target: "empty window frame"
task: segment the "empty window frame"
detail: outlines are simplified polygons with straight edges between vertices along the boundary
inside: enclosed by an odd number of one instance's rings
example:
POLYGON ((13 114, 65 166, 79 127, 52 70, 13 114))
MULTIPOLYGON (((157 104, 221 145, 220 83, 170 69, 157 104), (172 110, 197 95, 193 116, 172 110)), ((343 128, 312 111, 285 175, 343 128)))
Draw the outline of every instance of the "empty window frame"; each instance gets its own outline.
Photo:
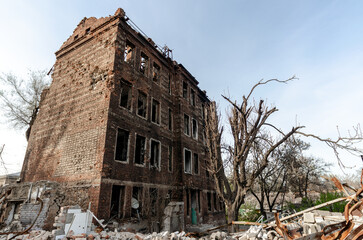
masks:
POLYGON ((182 95, 183 93, 183 98, 187 99, 188 97, 188 84, 187 83, 183 81, 183 87, 182 92, 183 90, 182 95))
POLYGON ((186 149, 184 149, 184 169, 185 173, 187 173, 191 174, 192 172, 192 152, 190 150, 186 149))
POLYGON ((151 216, 156 216, 157 212, 157 207, 158 193, 158 189, 154 188, 150 188, 149 191, 150 196, 151 216))
POLYGON ((154 62, 153 65, 152 71, 153 81, 155 82, 159 82, 160 68, 160 66, 154 62))
POLYGON ((189 137, 190 135, 190 119, 188 115, 184 114, 184 134, 188 135, 189 137))
POLYGON ((172 76, 169 72, 168 77, 168 90, 170 96, 171 94, 171 80, 172 76))
POLYGON ((125 130, 118 128, 117 131, 116 145, 115 156, 115 160, 118 161, 127 162, 128 160, 128 155, 129 137, 129 132, 125 130))
POLYGON ((121 80, 121 93, 120 102, 120 106, 129 110, 131 110, 132 91, 132 85, 129 83, 123 80, 121 80))
POLYGON ((200 195, 201 191, 199 190, 197 191, 198 195, 198 211, 200 214, 202 206, 201 205, 201 193, 200 195))
POLYGON ((142 116, 140 117, 146 118, 147 110, 147 95, 144 93, 140 91, 138 93, 137 113, 137 115, 142 116))
POLYGON ((152 139, 150 141, 150 167, 155 167, 153 168, 159 169, 160 163, 160 156, 161 146, 160 142, 152 139))
POLYGON ((149 59, 147 55, 143 53, 141 53, 140 58, 140 72, 143 73, 146 77, 147 75, 148 67, 149 59))
POLYGON ((131 208, 131 216, 139 218, 141 214, 142 210, 142 187, 133 187, 132 190, 131 208))
POLYGON ((209 192, 207 192, 207 199, 208 207, 208 211, 211 211, 212 209, 212 205, 211 200, 212 202, 211 197, 211 193, 209 192))
POLYGON ((194 174, 199 174, 199 161, 198 154, 194 153, 193 156, 193 168, 194 174))
POLYGON ((135 157, 134 161, 136 165, 137 164, 143 165, 144 163, 146 147, 145 142, 146 142, 146 138, 142 136, 138 135, 136 135, 135 153, 135 157))
POLYGON ((189 191, 190 190, 186 189, 186 193, 185 197, 186 195, 186 200, 187 212, 187 216, 191 215, 190 214, 190 204, 189 195, 189 191))
POLYGON ((129 63, 133 62, 134 54, 135 50, 135 46, 131 43, 128 41, 126 41, 126 43, 124 51, 124 61, 129 63))
POLYGON ((206 172, 205 170, 206 176, 208 178, 210 178, 209 169, 208 171, 209 164, 207 158, 205 160, 205 168, 206 172))
POLYGON ((191 90, 191 95, 190 93, 191 101, 191 105, 194 106, 196 105, 195 91, 192 89, 191 90))
POLYGON ((169 145, 168 154, 168 171, 171 172, 172 172, 172 165, 173 153, 173 149, 171 145, 169 145))
POLYGON ((151 117, 151 121, 157 124, 161 123, 160 122, 160 104, 157 100, 153 99, 152 100, 152 106, 151 117))
POLYGON ((194 139, 198 139, 198 124, 196 119, 192 119, 192 136, 194 139))
POLYGON ((171 132, 172 130, 172 111, 169 107, 168 112, 168 128, 171 132))
POLYGON ((113 185, 112 188, 111 204, 110 211, 110 217, 112 217, 116 216, 116 218, 122 218, 124 214, 124 208, 125 190, 125 186, 123 186, 113 185))
POLYGON ((217 199, 217 195, 215 191, 213 194, 213 202, 214 206, 213 204, 214 207, 214 211, 217 211, 218 210, 217 199))
POLYGON ((205 118, 205 107, 203 103, 201 106, 201 114, 203 121, 205 118))

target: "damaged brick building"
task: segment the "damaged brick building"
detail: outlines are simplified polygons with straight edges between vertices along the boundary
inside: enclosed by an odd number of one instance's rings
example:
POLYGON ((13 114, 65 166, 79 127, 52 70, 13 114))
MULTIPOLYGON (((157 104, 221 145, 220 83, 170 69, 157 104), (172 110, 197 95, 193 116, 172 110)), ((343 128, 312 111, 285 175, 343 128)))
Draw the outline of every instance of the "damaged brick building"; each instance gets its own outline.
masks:
MULTIPOLYGON (((74 191, 74 195, 81 194, 90 202, 92 210, 98 218, 126 220, 136 218, 161 219, 164 213, 164 208, 171 202, 182 202, 184 206, 184 223, 199 223, 224 219, 224 206, 219 200, 214 190, 214 184, 206 169, 207 157, 203 134, 203 108, 209 101, 205 92, 199 89, 198 82, 183 66, 172 59, 169 48, 159 48, 154 42, 139 31, 127 17, 122 9, 118 9, 113 16, 102 18, 84 18, 78 25, 72 34, 56 53, 56 60, 52 73, 53 83, 42 95, 42 99, 38 114, 31 131, 21 176, 22 182, 36 182, 42 180, 65 183, 69 186, 83 186, 83 192, 74 191)), ((80 207, 87 208, 86 202, 80 207)))

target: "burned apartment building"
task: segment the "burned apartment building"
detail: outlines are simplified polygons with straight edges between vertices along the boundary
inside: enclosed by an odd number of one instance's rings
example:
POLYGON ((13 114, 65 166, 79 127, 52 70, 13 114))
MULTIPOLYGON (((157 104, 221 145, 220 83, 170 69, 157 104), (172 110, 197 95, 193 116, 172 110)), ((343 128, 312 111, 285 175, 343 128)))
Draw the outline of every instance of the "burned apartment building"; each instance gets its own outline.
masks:
POLYGON ((84 18, 56 53, 56 60, 52 73, 52 85, 42 93, 42 99, 38 114, 31 131, 21 176, 22 182, 34 182, 46 180, 63 184, 76 189, 67 193, 91 201, 91 209, 98 218, 127 220, 134 218, 162 218, 165 208, 171 202, 182 202, 184 207, 184 223, 199 223, 224 219, 224 207, 215 192, 213 181, 206 168, 207 156, 203 131, 203 108, 209 101, 205 92, 198 88, 198 82, 183 66, 172 59, 167 48, 161 49, 150 39, 140 32, 126 16, 122 9, 118 9, 115 15, 103 18, 84 18), (82 191, 76 191, 82 185, 82 191))

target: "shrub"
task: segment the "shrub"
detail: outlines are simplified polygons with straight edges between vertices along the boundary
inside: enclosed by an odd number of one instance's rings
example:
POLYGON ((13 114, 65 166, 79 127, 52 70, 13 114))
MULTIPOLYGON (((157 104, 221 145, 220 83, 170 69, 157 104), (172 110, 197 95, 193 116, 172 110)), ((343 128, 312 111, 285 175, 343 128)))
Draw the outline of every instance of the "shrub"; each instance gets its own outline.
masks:
POLYGON ((259 210, 255 208, 256 207, 251 204, 246 203, 242 205, 239 211, 239 219, 240 221, 244 221, 255 222, 259 217, 261 215, 259 210))

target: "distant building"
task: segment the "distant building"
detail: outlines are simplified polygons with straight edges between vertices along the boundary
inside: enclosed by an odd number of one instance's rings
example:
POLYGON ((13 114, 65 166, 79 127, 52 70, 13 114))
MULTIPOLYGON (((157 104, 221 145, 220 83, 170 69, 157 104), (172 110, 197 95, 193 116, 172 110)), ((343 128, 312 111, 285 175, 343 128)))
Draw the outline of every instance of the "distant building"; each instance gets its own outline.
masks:
POLYGON ((171 201, 184 203, 184 223, 198 223, 225 219, 224 206, 216 194, 213 182, 206 169, 207 157, 203 129, 203 107, 210 102, 205 92, 199 89, 197 80, 180 64, 172 60, 169 49, 159 49, 155 43, 137 30, 126 16, 122 9, 118 9, 115 15, 103 18, 84 18, 78 25, 72 34, 56 53, 56 60, 52 75, 53 81, 49 89, 43 93, 39 112, 31 131, 21 176, 23 181, 28 182, 47 180, 87 187, 87 193, 74 191, 74 194, 86 194, 92 204, 92 210, 98 217, 107 219, 111 217, 122 220, 139 217, 144 218, 161 218, 165 207, 171 201))
POLYGON ((8 184, 16 183, 16 182, 20 177, 20 172, 16 173, 15 173, 3 175, 0 176, 0 187, 8 184))

